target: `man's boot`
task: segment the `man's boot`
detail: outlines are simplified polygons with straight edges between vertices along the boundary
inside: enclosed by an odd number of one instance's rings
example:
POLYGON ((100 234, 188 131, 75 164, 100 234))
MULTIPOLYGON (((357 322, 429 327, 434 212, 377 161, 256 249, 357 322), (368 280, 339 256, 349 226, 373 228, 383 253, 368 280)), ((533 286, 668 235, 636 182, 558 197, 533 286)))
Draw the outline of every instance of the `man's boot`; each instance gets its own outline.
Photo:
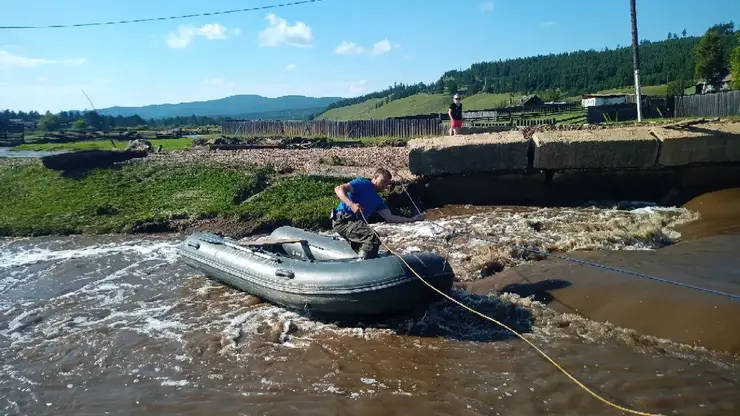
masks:
POLYGON ((374 250, 368 251, 364 249, 360 249, 358 253, 358 258, 363 259, 372 259, 377 257, 377 250, 374 250))

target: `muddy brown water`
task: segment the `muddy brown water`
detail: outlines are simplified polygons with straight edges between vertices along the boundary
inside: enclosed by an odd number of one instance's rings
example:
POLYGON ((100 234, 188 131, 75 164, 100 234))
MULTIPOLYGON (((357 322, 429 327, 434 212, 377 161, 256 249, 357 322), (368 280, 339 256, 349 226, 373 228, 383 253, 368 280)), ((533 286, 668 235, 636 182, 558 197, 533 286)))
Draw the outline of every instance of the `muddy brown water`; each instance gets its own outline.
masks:
MULTIPOLYGON (((183 235, 85 236, 0 239, 0 408, 6 414, 39 415, 89 415, 336 414, 563 415, 624 414, 589 395, 522 341, 493 324, 443 300, 429 307, 424 314, 389 318, 383 321, 339 323, 305 317, 209 280, 178 262, 174 248, 183 235)), ((703 196, 679 209, 637 205, 609 208, 450 207, 430 212, 428 222, 374 226, 391 247, 400 251, 434 250, 446 256, 470 290, 455 290, 456 299, 515 328, 596 393, 622 406, 653 414, 734 415, 740 413, 740 357, 728 351, 739 340, 737 303, 689 290, 600 271, 551 259, 526 264, 534 258, 511 245, 562 251, 569 255, 739 293, 737 270, 740 247, 734 226, 740 218, 738 190, 703 196), (534 300, 514 294, 486 296, 490 289, 507 281, 516 283, 517 272, 531 280, 564 280, 569 286, 538 291, 534 300), (461 231, 484 235, 497 242, 475 240, 455 233, 461 231), (579 307, 578 315, 557 302, 579 307)))

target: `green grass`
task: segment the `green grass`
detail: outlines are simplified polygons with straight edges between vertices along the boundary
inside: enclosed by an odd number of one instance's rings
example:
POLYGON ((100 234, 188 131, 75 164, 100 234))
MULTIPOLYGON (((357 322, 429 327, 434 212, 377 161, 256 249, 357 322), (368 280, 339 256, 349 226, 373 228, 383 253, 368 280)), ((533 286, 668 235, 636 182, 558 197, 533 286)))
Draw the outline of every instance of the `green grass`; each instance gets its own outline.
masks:
POLYGON ((286 179, 272 178, 277 182, 272 184, 266 170, 258 169, 251 170, 208 167, 202 165, 180 166, 167 166, 144 163, 131 163, 108 169, 102 168, 84 172, 66 174, 45 168, 41 163, 31 163, 18 166, 0 164, 0 236, 20 236, 72 234, 125 233, 156 229, 167 230, 176 222, 226 219, 238 224, 237 228, 246 233, 285 224, 311 229, 321 229, 329 226, 328 214, 338 201, 332 188, 350 178, 306 176, 293 176, 286 179))
MULTIPOLYGON (((376 108, 376 104, 385 100, 381 99, 373 99, 357 104, 330 110, 320 115, 316 118, 341 121, 351 120, 374 119, 435 113, 446 113, 452 97, 448 94, 418 94, 403 99, 395 100, 376 108)), ((501 107, 509 104, 511 98, 516 102, 523 94, 497 93, 493 94, 487 93, 480 93, 470 96, 463 96, 463 106, 466 111, 501 107)), ((643 94, 651 96, 664 96, 667 91, 667 84, 650 86, 642 86, 641 90, 643 94)), ((628 86, 609 90, 599 91, 597 93, 634 93, 634 87, 628 86)), ((580 101, 581 95, 562 98, 567 101, 580 101)))
MULTIPOLYGON (((367 119, 382 119, 382 118, 434 113, 446 113, 451 102, 451 96, 444 94, 418 94, 405 98, 392 101, 376 108, 376 103, 382 102, 382 99, 372 99, 355 105, 329 110, 316 118, 341 121, 367 119)), ((509 94, 491 94, 483 93, 463 98, 463 105, 465 110, 473 110, 497 107, 509 102, 509 94)))
POLYGON ((337 204, 338 200, 333 190, 339 184, 346 182, 349 178, 306 176, 301 175, 285 179, 256 196, 237 208, 236 211, 243 220, 253 222, 260 228, 289 224, 299 227, 309 229, 326 228, 330 226, 329 214, 332 207, 337 204))
MULTIPOLYGON (((64 150, 69 151, 92 150, 109 150, 114 148, 110 140, 91 140, 87 141, 60 143, 28 143, 14 147, 12 150, 17 151, 57 151, 64 150)), ((193 139, 189 138, 180 138, 176 139, 150 139, 155 151, 161 144, 164 150, 179 150, 191 147, 193 139)), ((125 149, 128 144, 128 140, 114 140, 118 149, 125 149)))
POLYGON ((371 118, 365 116, 374 111, 376 103, 380 102, 382 99, 370 99, 361 103, 341 108, 332 109, 319 115, 316 119, 322 119, 342 121, 371 118))
MULTIPOLYGON (((665 96, 667 93, 667 84, 663 84, 661 85, 641 85, 641 94, 651 96, 665 96)), ((599 91, 596 93, 602 94, 621 93, 625 93, 634 94, 635 90, 634 86, 629 86, 627 87, 618 88, 612 89, 599 91)))
POLYGON ((264 179, 259 172, 230 170, 201 167, 158 167, 142 163, 126 164, 117 169, 95 169, 79 177, 66 177, 60 172, 47 169, 39 163, 16 167, 0 164, 0 235, 25 235, 87 233, 130 232, 143 223, 188 218, 205 218, 233 210, 241 200, 262 190, 264 179))
MULTIPOLYGON (((517 100, 522 96, 518 95, 511 96, 507 93, 479 93, 466 98, 464 95, 462 100, 465 111, 474 110, 478 110, 502 107, 508 105, 510 98, 517 100)), ((445 105, 444 113, 449 105, 449 103, 445 105)))

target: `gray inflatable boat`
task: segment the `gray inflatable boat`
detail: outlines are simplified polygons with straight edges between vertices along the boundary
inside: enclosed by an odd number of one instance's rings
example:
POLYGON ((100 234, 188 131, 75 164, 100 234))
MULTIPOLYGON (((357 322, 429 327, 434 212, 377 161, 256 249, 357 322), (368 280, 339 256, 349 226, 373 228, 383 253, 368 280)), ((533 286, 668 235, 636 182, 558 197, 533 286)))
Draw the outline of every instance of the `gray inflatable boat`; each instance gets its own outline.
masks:
MULTIPOLYGON (((423 283, 398 257, 382 251, 373 259, 360 259, 347 242, 339 237, 324 236, 293 227, 285 226, 277 229, 262 241, 240 242, 209 233, 197 232, 187 237, 178 247, 180 258, 191 267, 211 278, 242 290, 269 302, 289 308, 321 313, 358 315, 398 313, 425 306, 440 295, 423 283)), ((452 286, 454 273, 446 259, 429 251, 403 255, 403 259, 428 282, 446 294, 452 286)))

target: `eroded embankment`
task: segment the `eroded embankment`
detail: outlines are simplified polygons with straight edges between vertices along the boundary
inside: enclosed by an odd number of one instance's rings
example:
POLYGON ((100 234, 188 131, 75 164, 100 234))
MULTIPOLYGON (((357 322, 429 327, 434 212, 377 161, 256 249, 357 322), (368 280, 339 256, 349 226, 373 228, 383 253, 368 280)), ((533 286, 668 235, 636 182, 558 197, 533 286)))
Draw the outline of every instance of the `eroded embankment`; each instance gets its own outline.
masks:
POLYGON ((740 186, 740 122, 716 122, 697 125, 644 125, 592 128, 574 130, 548 127, 494 133, 418 139, 409 142, 409 171, 419 177, 411 187, 418 198, 428 207, 464 203, 482 204, 553 205, 579 205, 594 200, 648 200, 664 205, 681 204, 702 193, 740 186))

